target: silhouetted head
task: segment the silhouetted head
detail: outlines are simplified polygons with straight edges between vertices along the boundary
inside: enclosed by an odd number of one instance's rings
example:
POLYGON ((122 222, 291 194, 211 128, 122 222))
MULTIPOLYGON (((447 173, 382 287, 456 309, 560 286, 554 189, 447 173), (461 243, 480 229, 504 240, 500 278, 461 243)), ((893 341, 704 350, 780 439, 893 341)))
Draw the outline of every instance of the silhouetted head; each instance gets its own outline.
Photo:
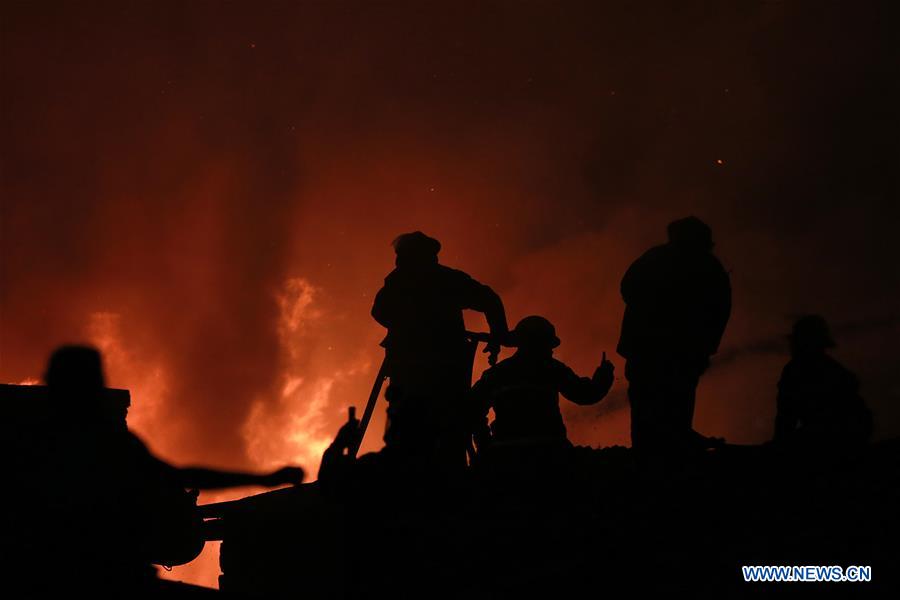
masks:
POLYGON ((57 349, 50 357, 44 378, 47 385, 52 388, 85 391, 95 391, 105 388, 105 383, 100 353, 95 348, 84 346, 64 346, 57 349))
POLYGON ((392 243, 396 253, 396 263, 397 267, 431 265, 438 263, 438 254, 441 248, 440 242, 419 231, 399 235, 392 243))
POLYGON ((798 319, 794 324, 789 338, 793 354, 805 352, 821 352, 828 348, 834 347, 835 343, 832 337, 826 320, 818 315, 807 315, 798 319))
POLYGON ((554 325, 544 317, 533 315, 522 319, 510 333, 510 345, 526 352, 550 352, 559 345, 560 341, 556 334, 554 325))
POLYGON ((101 355, 96 349, 84 346, 64 346, 57 349, 50 357, 44 379, 50 390, 51 397, 55 399, 76 398, 83 402, 92 398, 99 398, 101 393, 105 386, 101 355))
POLYGON ((668 238, 670 243, 678 246, 708 251, 712 250, 714 245, 712 237, 712 232, 710 227, 694 215, 671 222, 667 228, 668 238))

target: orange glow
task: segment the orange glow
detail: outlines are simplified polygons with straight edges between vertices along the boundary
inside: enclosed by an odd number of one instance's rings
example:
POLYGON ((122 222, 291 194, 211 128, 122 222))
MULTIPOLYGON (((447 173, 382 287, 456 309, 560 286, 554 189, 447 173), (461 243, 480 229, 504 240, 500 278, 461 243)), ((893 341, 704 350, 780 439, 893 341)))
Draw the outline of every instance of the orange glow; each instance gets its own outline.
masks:
POLYGON ((317 327, 317 322, 325 318, 324 310, 318 306, 318 290, 304 278, 291 278, 286 281, 277 297, 280 313, 277 330, 280 347, 281 373, 279 378, 282 382, 275 403, 265 399, 256 400, 242 429, 248 455, 258 468, 273 469, 288 462, 303 465, 314 479, 322 453, 333 438, 333 416, 328 413, 342 403, 333 397, 335 379, 343 379, 361 372, 368 372, 371 365, 367 362, 310 379, 305 371, 306 362, 311 358, 305 335, 308 331, 317 327))
MULTIPOLYGON (((562 341, 556 355, 582 375, 591 375, 604 350, 617 367, 610 397, 595 407, 561 406, 573 443, 596 446, 627 444, 630 436, 623 361, 614 353, 623 311, 618 284, 632 260, 664 241, 667 222, 694 213, 711 224, 718 254, 732 275, 735 304, 722 349, 752 347, 758 340, 781 340, 796 313, 825 313, 836 325, 866 315, 897 314, 895 141, 883 115, 894 113, 893 97, 880 88, 890 53, 833 32, 829 27, 805 28, 806 10, 759 3, 759 13, 730 7, 699 18, 695 11, 634 10, 626 3, 493 2, 491 10, 431 7, 432 3, 250 2, 4 3, 0 18, 0 381, 39 381, 46 359, 58 344, 88 342, 104 351, 108 385, 131 390, 130 426, 162 458, 175 464, 264 471, 296 461, 315 478, 322 451, 355 405, 360 415, 383 356, 383 331, 369 316, 373 297, 394 264, 390 243, 398 234, 419 228, 443 243, 440 261, 492 286, 504 298, 510 322, 537 313, 552 320, 562 341), (708 168, 710 149, 736 160, 727 172, 708 168)), ((711 369, 699 386, 695 428, 742 444, 769 438, 784 352, 749 353, 711 369)), ((882 435, 900 430, 900 399, 893 364, 886 357, 899 346, 897 327, 849 334, 835 352, 860 374, 882 435)), ((215 585, 215 544, 194 563, 163 575, 215 585)), ((379 448, 384 426, 384 403, 376 412, 361 451, 379 448)), ((247 495, 248 490, 203 495, 203 503, 247 495)), ((485 330, 480 315, 466 315, 469 329, 485 330)), ((833 20, 834 32, 868 20, 833 20)), ((486 367, 486 356, 478 354, 475 377, 486 367)))

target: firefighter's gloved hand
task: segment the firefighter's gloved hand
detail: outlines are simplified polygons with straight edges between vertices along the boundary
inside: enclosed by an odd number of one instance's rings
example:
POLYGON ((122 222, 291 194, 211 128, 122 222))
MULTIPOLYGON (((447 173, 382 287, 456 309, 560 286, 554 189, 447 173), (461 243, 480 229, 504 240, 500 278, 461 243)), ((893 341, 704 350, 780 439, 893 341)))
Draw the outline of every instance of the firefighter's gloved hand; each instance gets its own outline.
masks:
POLYGON ((264 485, 271 487, 287 484, 296 485, 302 483, 305 476, 303 469, 299 467, 284 467, 275 471, 268 475, 264 476, 264 485))
POLYGON ((489 364, 492 366, 496 365, 498 357, 500 350, 500 343, 496 341, 490 341, 486 346, 483 351, 483 353, 489 353, 488 360, 489 364))

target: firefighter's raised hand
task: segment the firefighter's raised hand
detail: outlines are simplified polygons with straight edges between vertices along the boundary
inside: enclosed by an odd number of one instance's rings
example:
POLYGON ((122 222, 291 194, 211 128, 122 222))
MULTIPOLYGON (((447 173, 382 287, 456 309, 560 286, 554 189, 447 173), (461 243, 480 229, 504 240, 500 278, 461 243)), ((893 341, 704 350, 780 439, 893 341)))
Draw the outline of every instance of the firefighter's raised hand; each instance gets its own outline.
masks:
POLYGON ((605 351, 604 353, 603 351, 601 363, 595 372, 594 376, 594 380, 606 389, 608 390, 612 385, 614 380, 614 374, 615 368, 612 362, 607 359, 605 351))
POLYGON ((331 446, 339 449, 341 454, 357 446, 361 434, 360 427, 360 421, 356 419, 354 407, 350 407, 348 420, 339 430, 331 446))

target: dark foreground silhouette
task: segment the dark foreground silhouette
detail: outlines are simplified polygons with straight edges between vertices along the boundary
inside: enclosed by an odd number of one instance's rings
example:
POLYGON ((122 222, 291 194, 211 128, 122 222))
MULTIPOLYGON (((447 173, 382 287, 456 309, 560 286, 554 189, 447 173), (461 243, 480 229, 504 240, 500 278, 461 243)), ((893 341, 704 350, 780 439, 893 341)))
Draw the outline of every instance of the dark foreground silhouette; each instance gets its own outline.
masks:
POLYGON ((58 349, 51 358, 45 376, 46 386, 0 386, 0 396, 6 409, 4 441, 10 443, 6 454, 13 459, 13 506, 4 513, 4 546, 11 551, 6 562, 34 595, 88 591, 92 593, 114 592, 122 595, 200 592, 195 587, 158 582, 153 564, 176 565, 192 561, 202 550, 206 538, 196 506, 196 490, 252 485, 272 486, 302 482, 303 470, 290 467, 265 475, 197 468, 176 468, 152 455, 138 437, 128 431, 125 419, 130 401, 128 391, 106 389, 99 352, 91 348, 71 346, 58 349))
POLYGON ((588 594, 606 597, 640 594, 698 597, 763 597, 797 594, 796 587, 836 597, 869 597, 896 592, 900 493, 900 440, 877 444, 842 461, 817 462, 793 459, 774 448, 721 448, 664 470, 646 469, 626 448, 572 448, 555 456, 553 472, 533 469, 540 461, 503 470, 495 464, 476 467, 452 484, 438 481, 386 451, 363 457, 307 485, 204 508, 221 540, 222 590, 256 596, 292 597, 301 590, 307 598, 433 597, 444 598, 575 598, 588 594), (871 583, 750 584, 742 580, 741 565, 871 565, 874 579, 871 583))

